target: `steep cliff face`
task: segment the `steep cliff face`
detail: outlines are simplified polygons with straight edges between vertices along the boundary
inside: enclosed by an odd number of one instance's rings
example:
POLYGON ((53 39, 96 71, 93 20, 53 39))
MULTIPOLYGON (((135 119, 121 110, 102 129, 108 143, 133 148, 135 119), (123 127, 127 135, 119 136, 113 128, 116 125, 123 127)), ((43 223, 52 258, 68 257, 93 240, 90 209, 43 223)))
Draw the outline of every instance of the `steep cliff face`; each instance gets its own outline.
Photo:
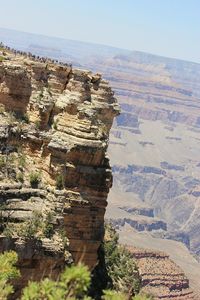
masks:
POLYGON ((86 71, 74 69, 67 65, 55 64, 50 60, 40 61, 33 58, 12 53, 4 50, 0 64, 0 184, 1 222, 0 251, 14 249, 19 253, 22 277, 25 281, 29 278, 39 279, 46 274, 56 275, 65 264, 71 262, 71 256, 76 261, 82 261, 92 268, 97 264, 97 251, 102 240, 105 208, 107 204, 106 198, 112 182, 112 176, 108 159, 106 155, 109 131, 114 117, 118 114, 119 109, 108 82, 102 79, 100 75, 86 71))

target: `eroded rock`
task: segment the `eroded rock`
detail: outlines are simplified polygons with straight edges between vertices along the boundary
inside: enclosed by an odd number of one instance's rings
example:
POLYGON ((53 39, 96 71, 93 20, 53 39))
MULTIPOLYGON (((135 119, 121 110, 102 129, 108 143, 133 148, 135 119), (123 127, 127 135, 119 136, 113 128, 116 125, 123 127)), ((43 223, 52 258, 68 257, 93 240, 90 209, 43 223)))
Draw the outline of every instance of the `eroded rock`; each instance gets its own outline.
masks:
POLYGON ((102 79, 100 75, 86 71, 73 69, 69 66, 59 65, 35 61, 16 54, 8 53, 9 59, 0 63, 0 101, 1 105, 0 144, 0 192, 1 214, 1 251, 13 249, 19 253, 19 265, 22 271, 21 287, 29 278, 39 280, 43 275, 50 274, 55 278, 62 268, 71 261, 71 255, 75 262, 82 261, 92 269, 97 263, 97 251, 103 236, 104 217, 107 195, 112 182, 112 176, 108 159, 106 155, 109 131, 114 117, 119 113, 119 109, 108 82, 102 79), (36 223, 41 220, 41 229, 36 223))

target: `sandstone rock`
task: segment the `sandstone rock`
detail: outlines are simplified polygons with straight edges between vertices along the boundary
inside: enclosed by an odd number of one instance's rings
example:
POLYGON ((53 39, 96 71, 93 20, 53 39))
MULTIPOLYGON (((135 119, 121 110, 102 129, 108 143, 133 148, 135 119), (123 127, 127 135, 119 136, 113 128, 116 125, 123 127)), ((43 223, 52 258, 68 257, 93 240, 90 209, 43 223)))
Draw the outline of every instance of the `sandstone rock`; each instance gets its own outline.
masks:
POLYGON ((97 251, 103 237, 104 217, 107 195, 112 182, 112 176, 108 159, 106 155, 109 131, 114 117, 119 113, 119 109, 108 82, 102 79, 100 75, 86 71, 73 69, 69 66, 57 65, 49 63, 40 62, 9 53, 9 59, 0 64, 0 103, 4 105, 5 110, 1 112, 0 137, 0 157, 1 161, 0 170, 0 201, 2 205, 2 215, 0 251, 15 249, 19 255, 19 265, 22 272, 22 278, 21 283, 16 283, 19 289, 29 278, 39 280, 42 275, 53 274, 54 278, 65 265, 70 263, 70 259, 65 259, 67 253, 69 258, 71 254, 75 262, 82 261, 92 269, 97 263, 97 251), (39 228, 34 237, 35 244, 28 239, 20 236, 20 228, 23 228, 23 224, 29 224, 33 221, 36 211, 44 224, 51 218, 49 222, 50 227, 53 231, 50 237, 45 236, 39 228), (8 236, 8 227, 12 233, 8 236), (64 245, 65 238, 69 241, 64 245), (62 240, 59 245, 59 237, 62 240))

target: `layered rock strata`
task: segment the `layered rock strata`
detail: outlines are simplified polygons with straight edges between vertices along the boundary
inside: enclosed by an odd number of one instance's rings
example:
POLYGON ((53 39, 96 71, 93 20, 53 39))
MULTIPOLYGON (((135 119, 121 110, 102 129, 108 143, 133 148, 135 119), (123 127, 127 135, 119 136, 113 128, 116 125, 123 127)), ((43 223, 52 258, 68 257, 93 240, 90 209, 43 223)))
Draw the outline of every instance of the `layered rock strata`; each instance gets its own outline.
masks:
POLYGON ((26 278, 39 279, 46 274, 58 274, 65 264, 71 262, 71 256, 76 262, 81 260, 91 268, 97 264, 97 251, 103 236, 104 217, 107 195, 112 182, 112 176, 108 158, 106 154, 109 134, 113 119, 120 111, 108 82, 102 79, 101 75, 82 70, 74 69, 70 66, 55 64, 49 61, 41 62, 4 50, 0 65, 0 173, 1 233, 0 252, 14 248, 18 253, 22 273, 26 278))
POLYGON ((191 300, 197 299, 189 287, 189 281, 185 276, 182 270, 170 259, 168 255, 162 252, 158 252, 149 250, 132 247, 128 247, 129 251, 132 253, 133 257, 136 261, 141 279, 141 291, 153 295, 154 299, 158 299, 191 300))

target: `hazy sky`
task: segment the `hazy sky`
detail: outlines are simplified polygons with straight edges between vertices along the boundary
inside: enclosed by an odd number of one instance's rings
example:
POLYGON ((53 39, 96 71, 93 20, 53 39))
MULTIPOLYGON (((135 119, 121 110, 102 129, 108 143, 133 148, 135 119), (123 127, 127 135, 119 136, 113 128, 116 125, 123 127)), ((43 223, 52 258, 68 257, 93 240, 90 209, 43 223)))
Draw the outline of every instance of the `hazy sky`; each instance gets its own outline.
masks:
POLYGON ((0 0, 0 27, 47 35, 110 45, 133 50, 137 50, 199 62, 200 64, 200 0, 0 0))

